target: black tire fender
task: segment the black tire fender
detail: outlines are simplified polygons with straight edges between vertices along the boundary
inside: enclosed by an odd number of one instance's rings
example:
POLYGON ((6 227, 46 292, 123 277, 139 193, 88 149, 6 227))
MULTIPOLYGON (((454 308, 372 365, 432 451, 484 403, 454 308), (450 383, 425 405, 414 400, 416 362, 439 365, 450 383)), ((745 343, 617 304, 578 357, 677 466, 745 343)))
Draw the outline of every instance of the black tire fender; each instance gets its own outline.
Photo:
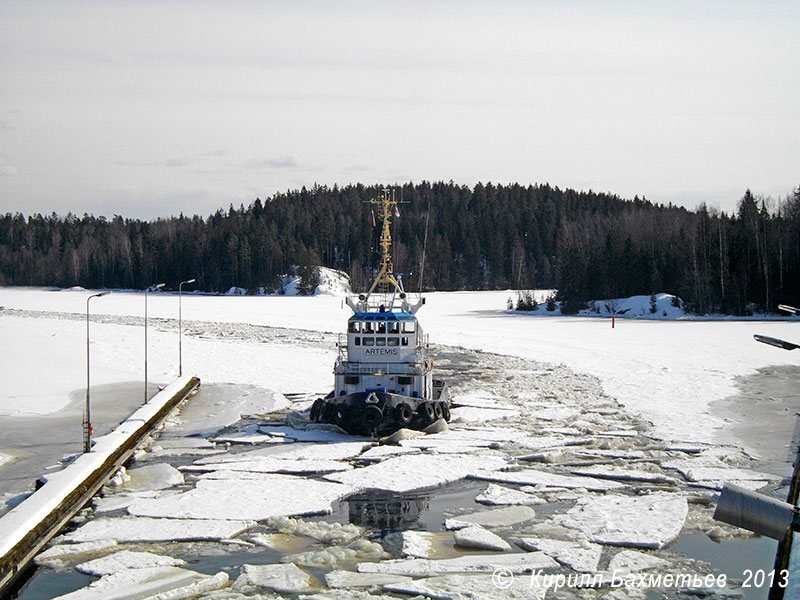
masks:
POLYGON ((441 419, 442 419, 444 415, 442 405, 442 403, 436 402, 433 406, 435 418, 436 420, 441 419))
POLYGON ((425 423, 432 423, 435 419, 435 411, 432 404, 429 402, 423 402, 419 407, 418 411, 420 415, 425 423))
POLYGON ((404 425, 410 424, 413 419, 414 413, 408 403, 402 402, 395 407, 395 414, 398 422, 404 425))

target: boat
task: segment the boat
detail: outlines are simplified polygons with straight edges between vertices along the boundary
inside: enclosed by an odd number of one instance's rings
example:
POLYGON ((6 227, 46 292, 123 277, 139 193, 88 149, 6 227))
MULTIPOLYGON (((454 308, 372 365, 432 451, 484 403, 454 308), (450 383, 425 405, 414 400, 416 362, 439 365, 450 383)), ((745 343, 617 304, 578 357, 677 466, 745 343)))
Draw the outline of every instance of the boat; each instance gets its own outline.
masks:
MULTIPOLYGON (((424 430, 439 420, 449 421, 451 400, 446 382, 433 377, 433 359, 430 354, 429 339, 415 316, 426 301, 420 293, 414 303, 403 288, 402 276, 411 274, 394 272, 391 251, 391 222, 393 216, 399 216, 395 190, 384 189, 370 203, 377 206, 378 218, 381 227, 379 239, 381 258, 378 274, 366 293, 345 298, 353 313, 347 324, 347 332, 339 336, 337 357, 334 368, 334 388, 326 397, 316 399, 310 410, 310 419, 315 422, 335 424, 351 434, 377 437, 389 435, 402 428, 424 430)), ((374 208, 370 214, 374 227, 376 223, 374 208)))

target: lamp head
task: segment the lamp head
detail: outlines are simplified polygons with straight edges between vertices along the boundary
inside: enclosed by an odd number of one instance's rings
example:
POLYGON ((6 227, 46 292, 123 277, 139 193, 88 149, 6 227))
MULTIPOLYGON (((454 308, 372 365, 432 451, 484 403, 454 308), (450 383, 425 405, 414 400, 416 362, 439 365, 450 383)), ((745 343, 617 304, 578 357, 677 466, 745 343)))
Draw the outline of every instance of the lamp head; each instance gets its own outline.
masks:
POLYGON ((196 282, 196 280, 197 279, 193 278, 188 280, 184 283, 188 284, 196 282))

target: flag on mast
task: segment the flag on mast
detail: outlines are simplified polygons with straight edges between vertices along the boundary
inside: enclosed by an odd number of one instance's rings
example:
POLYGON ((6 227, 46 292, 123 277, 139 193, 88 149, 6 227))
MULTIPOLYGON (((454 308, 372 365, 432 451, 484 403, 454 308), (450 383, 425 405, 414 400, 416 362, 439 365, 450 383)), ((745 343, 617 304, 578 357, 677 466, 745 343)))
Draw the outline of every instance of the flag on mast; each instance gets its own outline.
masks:
POLYGON ((371 210, 370 216, 370 220, 372 228, 374 229, 375 227, 375 221, 374 210, 371 210))
POLYGON ((396 218, 400 216, 399 210, 397 206, 397 205, 394 206, 395 210, 394 210, 396 218))

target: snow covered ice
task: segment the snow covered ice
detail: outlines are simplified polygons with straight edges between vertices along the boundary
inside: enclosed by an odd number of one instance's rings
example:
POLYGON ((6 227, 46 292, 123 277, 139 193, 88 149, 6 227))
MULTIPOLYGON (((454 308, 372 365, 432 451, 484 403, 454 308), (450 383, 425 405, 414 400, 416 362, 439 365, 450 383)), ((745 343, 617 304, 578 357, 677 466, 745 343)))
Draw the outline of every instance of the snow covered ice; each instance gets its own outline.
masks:
MULTIPOLYGON (((336 593, 340 599, 367 594, 428 593, 449 598, 468 592, 489 598, 511 598, 490 587, 493 569, 505 565, 518 573, 538 567, 565 574, 680 568, 695 564, 669 549, 685 528, 708 531, 712 506, 687 500, 729 481, 776 485, 781 476, 762 470, 710 405, 735 391, 734 378, 785 358, 755 344, 740 344, 754 329, 747 322, 677 322, 619 321, 613 332, 605 319, 525 316, 503 312, 507 292, 428 294, 425 321, 435 347, 436 368, 454 387, 454 418, 445 432, 384 439, 383 444, 308 425, 301 412, 330 389, 336 337, 347 316, 338 297, 289 298, 184 296, 184 369, 202 377, 202 391, 170 419, 128 469, 131 479, 94 501, 98 511, 65 535, 40 561, 61 569, 106 558, 122 551, 164 556, 163 542, 176 541, 182 559, 232 555, 228 571, 238 594, 268 594, 282 585, 305 593, 336 593), (413 494, 433 498, 461 484, 460 504, 426 527, 409 517, 401 544, 392 545, 375 524, 348 524, 351 495, 376 489, 401 500, 413 494), (274 565, 254 565, 230 548, 274 553, 274 565), (514 508, 519 519, 475 520, 492 507, 514 508), (445 532, 446 518, 464 529, 445 532), (313 577, 296 563, 315 565, 313 577), (464 556, 452 558, 457 543, 464 556)), ((39 387, 10 380, 0 399, 1 419, 21 419, 20 406, 31 414, 48 415, 71 405, 70 391, 82 392, 84 369, 72 351, 83 331, 86 292, 0 289, 0 337, 15 340, 19 353, 10 353, 8 367, 24 374, 34 355, 53 364, 53 377, 39 387)), ((102 385, 140 379, 140 295, 114 294, 93 306, 93 382, 102 385)), ((154 381, 166 383, 174 379, 175 297, 153 294, 149 301, 154 323, 149 360, 154 381)), ((199 585, 209 577, 178 566, 143 563, 135 575, 107 574, 75 597, 98 597, 122 576, 137 590, 169 579, 170 586, 199 585)), ((759 332, 780 336, 781 323, 758 323, 759 332)), ((0 477, 17 457, 0 465, 0 477)), ((0 445, 2 456, 14 454, 0 445)))

